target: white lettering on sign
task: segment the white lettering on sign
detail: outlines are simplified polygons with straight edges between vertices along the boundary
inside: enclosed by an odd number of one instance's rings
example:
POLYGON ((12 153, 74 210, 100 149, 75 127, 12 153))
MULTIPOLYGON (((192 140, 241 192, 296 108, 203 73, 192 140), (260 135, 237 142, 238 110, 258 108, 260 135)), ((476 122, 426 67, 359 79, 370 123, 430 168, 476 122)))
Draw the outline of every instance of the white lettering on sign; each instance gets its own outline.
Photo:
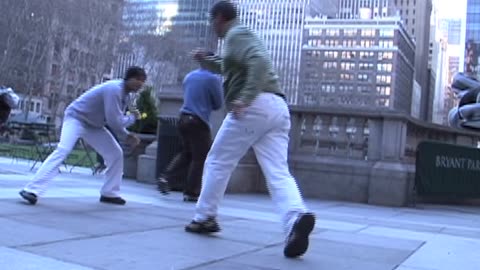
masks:
POLYGON ((466 158, 453 157, 443 156, 436 156, 435 162, 435 166, 440 168, 459 169, 464 169, 471 170, 480 171, 480 160, 474 160, 466 158))

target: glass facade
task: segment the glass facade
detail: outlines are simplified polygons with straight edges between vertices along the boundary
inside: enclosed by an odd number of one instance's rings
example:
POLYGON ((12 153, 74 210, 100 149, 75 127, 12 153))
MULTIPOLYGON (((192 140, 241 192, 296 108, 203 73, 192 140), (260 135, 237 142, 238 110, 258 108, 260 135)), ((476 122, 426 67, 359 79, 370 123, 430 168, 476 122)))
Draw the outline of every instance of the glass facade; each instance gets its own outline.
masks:
POLYGON ((465 55, 464 69, 465 73, 478 78, 480 77, 479 59, 480 55, 480 0, 467 0, 466 34, 465 55))

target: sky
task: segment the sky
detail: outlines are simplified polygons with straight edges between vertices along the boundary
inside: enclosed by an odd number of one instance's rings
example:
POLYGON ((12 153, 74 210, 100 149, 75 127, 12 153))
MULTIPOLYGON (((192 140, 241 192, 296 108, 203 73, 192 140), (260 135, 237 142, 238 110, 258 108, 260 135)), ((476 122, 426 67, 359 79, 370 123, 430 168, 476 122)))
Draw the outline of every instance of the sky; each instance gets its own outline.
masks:
POLYGON ((436 2, 438 10, 438 14, 440 18, 464 18, 466 15, 466 4, 467 0, 433 0, 436 2))

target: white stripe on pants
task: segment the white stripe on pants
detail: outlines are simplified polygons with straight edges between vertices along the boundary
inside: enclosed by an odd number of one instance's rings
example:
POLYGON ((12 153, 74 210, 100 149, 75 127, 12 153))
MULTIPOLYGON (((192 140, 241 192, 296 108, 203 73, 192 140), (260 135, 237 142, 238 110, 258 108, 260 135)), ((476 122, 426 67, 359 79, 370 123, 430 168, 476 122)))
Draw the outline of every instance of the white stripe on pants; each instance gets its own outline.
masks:
POLYGON ((224 194, 231 175, 241 158, 245 155, 249 148, 253 147, 257 159, 266 178, 266 182, 273 201, 282 216, 282 221, 286 234, 299 214, 307 211, 295 180, 290 173, 287 162, 290 125, 290 116, 287 104, 281 97, 270 93, 261 93, 237 120, 230 112, 225 118, 215 138, 206 160, 204 169, 202 190, 196 208, 196 214, 193 220, 200 221, 217 215, 218 206, 224 194))
POLYGON ((108 132, 106 128, 94 128, 86 125, 80 121, 72 117, 65 117, 61 132, 60 141, 57 147, 48 157, 36 173, 31 182, 25 186, 24 190, 30 192, 34 193, 40 196, 44 194, 50 181, 57 175, 59 167, 71 152, 79 138, 84 139, 86 143, 93 147, 104 159, 107 167, 105 174, 106 180, 101 190, 101 195, 109 197, 118 197, 123 174, 123 153, 121 148, 112 135, 108 132))

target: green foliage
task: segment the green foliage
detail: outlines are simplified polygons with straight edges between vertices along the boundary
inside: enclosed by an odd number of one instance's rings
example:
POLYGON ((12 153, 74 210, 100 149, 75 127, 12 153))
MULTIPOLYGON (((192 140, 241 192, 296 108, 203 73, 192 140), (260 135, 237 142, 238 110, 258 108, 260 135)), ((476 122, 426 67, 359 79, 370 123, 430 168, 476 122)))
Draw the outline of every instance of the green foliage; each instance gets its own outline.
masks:
POLYGON ((142 114, 145 113, 148 115, 146 117, 136 121, 135 124, 130 127, 129 130, 136 133, 151 134, 156 134, 157 128, 157 111, 156 104, 155 100, 152 95, 153 87, 147 86, 140 94, 137 101, 137 108, 142 114))

